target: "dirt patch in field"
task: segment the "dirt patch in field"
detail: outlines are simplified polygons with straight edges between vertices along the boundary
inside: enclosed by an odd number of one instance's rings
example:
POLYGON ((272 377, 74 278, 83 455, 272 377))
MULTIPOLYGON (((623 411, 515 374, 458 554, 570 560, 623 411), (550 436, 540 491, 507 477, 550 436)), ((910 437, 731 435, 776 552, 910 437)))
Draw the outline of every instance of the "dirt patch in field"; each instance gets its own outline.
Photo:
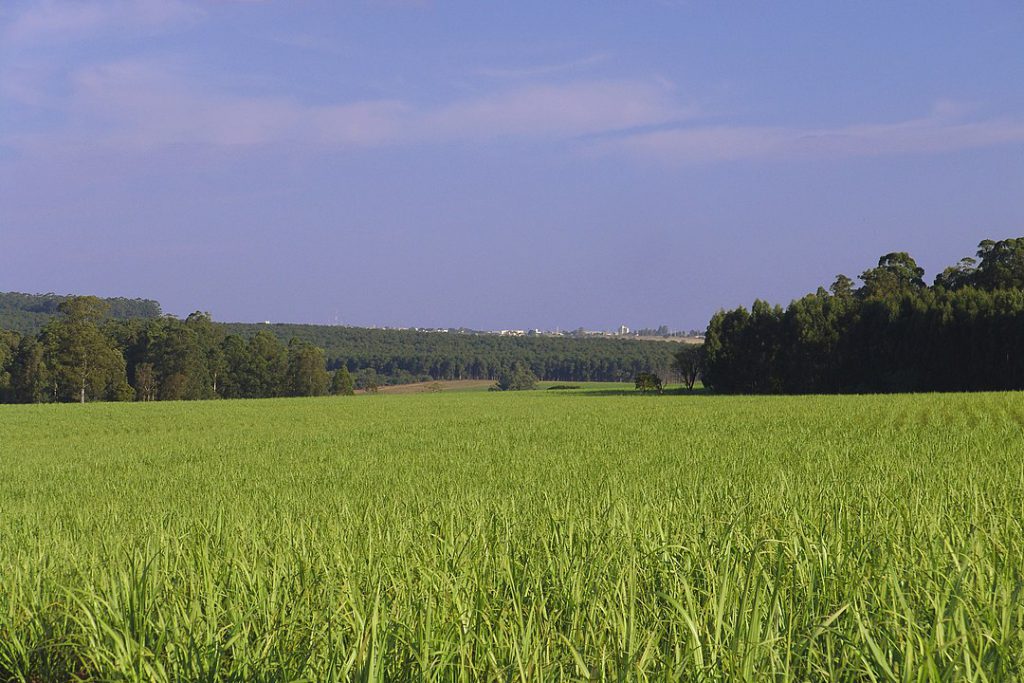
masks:
POLYGON ((485 390, 494 384, 494 380, 453 380, 451 381, 437 381, 387 386, 380 386, 378 393, 387 394, 436 393, 434 392, 485 390))

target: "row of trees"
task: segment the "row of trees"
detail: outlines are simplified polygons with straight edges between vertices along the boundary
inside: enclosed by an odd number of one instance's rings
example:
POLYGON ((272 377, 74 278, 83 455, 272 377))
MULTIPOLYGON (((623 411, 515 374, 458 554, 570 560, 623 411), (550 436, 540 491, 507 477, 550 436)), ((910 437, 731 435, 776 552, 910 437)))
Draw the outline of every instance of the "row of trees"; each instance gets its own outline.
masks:
POLYGON ((266 330, 247 339, 228 334, 205 313, 194 313, 184 320, 167 317, 153 319, 109 320, 109 305, 95 297, 73 297, 59 302, 60 317, 51 319, 37 335, 0 331, 0 401, 11 402, 158 400, 295 396, 354 393, 353 381, 345 366, 329 375, 323 350, 306 342, 293 339, 287 346, 266 330))
POLYGON ((861 287, 842 274, 827 291, 823 287, 783 308, 757 300, 749 311, 744 307, 717 313, 710 322, 705 336, 703 383, 717 391, 745 393, 806 393, 1024 389, 1024 238, 981 242, 975 258, 967 258, 939 273, 930 287, 924 281, 924 270, 904 251, 881 256, 876 267, 861 273, 861 287))

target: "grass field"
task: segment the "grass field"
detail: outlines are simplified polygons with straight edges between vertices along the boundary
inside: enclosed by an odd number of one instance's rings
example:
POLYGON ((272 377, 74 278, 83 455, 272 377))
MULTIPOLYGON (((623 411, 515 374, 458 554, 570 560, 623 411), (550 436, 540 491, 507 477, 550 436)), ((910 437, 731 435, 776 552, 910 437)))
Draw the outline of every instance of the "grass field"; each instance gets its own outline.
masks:
POLYGON ((0 680, 256 681, 403 680, 1016 680, 1024 672, 1024 396, 1008 394, 782 398, 662 397, 540 391, 514 394, 480 392, 234 402, 0 406, 0 680))

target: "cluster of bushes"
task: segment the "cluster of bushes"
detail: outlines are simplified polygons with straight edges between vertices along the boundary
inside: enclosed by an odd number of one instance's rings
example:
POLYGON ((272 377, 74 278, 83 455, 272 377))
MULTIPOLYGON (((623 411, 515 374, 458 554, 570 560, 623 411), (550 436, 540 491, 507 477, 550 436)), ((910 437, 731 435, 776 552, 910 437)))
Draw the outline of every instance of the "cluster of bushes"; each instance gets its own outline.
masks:
POLYGON ((634 380, 635 389, 643 393, 652 393, 662 394, 664 389, 661 377, 654 373, 645 372, 637 374, 634 380))
POLYGON ((492 391, 510 391, 531 390, 535 388, 538 378, 526 364, 522 363, 516 363, 510 368, 502 372, 497 379, 496 383, 489 389, 492 391))
POLYGON ((705 334, 703 383, 717 391, 743 393, 796 393, 998 390, 1024 389, 1024 237, 999 241, 985 240, 979 246, 976 259, 967 258, 941 272, 930 287, 923 281, 924 272, 906 252, 890 253, 880 258, 877 266, 862 273, 860 287, 843 274, 826 291, 823 287, 784 308, 756 300, 750 310, 743 308, 716 313, 705 334))

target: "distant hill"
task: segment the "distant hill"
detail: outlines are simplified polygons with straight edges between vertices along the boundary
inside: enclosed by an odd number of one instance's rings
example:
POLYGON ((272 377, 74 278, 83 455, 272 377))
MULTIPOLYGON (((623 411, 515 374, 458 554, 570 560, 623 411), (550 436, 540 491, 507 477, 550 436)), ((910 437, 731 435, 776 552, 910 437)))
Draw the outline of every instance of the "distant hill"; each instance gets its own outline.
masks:
MULTIPOLYGON (((71 295, 43 294, 30 294, 15 292, 0 293, 0 328, 15 331, 21 334, 36 334, 53 317, 58 314, 58 305, 71 295)), ((103 299, 110 307, 111 316, 116 319, 155 318, 161 316, 161 307, 157 301, 145 299, 132 299, 121 297, 103 299)))

